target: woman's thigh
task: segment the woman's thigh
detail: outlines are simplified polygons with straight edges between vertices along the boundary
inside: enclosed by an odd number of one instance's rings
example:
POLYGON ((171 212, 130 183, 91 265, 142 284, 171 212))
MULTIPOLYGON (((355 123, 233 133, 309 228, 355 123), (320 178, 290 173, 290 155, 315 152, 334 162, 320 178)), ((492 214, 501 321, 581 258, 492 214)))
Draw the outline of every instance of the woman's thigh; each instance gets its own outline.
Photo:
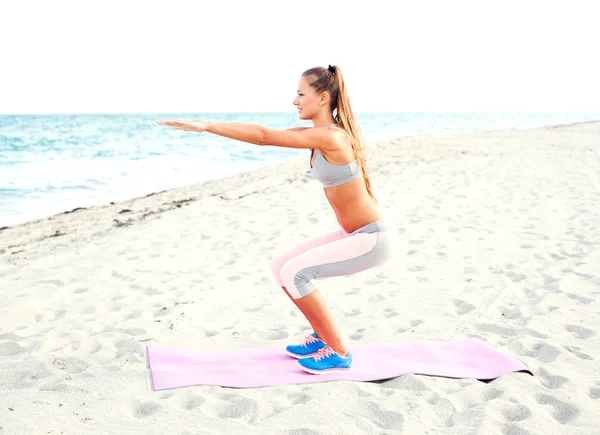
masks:
POLYGON ((351 275, 385 263, 393 255, 395 242, 395 235, 391 233, 361 233, 337 240, 308 250, 301 254, 294 257, 285 263, 280 272, 283 284, 289 292, 292 297, 297 298, 305 296, 313 291, 314 287, 310 281, 314 279, 351 275))
POLYGON ((285 263, 298 256, 312 249, 332 242, 346 238, 346 234, 341 230, 336 230, 305 241, 277 255, 272 259, 270 264, 272 272, 279 285, 284 286, 281 277, 281 269, 285 263))

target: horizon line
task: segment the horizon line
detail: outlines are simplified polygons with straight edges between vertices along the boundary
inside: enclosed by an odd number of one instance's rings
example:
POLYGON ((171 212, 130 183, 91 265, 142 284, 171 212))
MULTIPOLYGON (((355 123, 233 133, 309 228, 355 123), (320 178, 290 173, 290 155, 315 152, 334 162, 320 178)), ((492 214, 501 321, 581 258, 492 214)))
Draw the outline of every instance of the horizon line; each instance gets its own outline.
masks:
MULTIPOLYGON (((69 115, 164 115, 175 114, 179 115, 184 114, 296 114, 296 111, 176 111, 154 112, 125 111, 123 112, 36 112, 14 113, 0 113, 0 116, 46 116, 69 115)), ((598 111, 582 110, 567 110, 563 111, 551 110, 511 110, 459 110, 455 111, 449 110, 439 110, 431 111, 415 110, 413 111, 403 110, 397 111, 357 111, 356 114, 424 114, 447 113, 465 114, 467 113, 478 114, 521 113, 525 114, 529 113, 534 114, 600 114, 598 111)), ((309 120, 300 120, 304 122, 309 120)))

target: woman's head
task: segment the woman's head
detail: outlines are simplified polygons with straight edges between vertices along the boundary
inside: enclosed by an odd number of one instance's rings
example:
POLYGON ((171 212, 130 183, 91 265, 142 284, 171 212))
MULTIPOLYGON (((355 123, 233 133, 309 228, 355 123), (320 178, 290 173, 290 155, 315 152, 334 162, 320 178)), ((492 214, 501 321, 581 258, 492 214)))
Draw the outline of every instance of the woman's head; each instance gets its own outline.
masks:
POLYGON ((307 70, 302 74, 299 85, 298 95, 294 103, 300 110, 299 115, 300 119, 316 119, 322 111, 326 111, 330 114, 337 125, 348 133, 351 139, 351 143, 362 170, 368 194, 375 200, 374 196, 371 190, 369 177, 367 172, 362 135, 358 121, 353 111, 341 69, 337 65, 326 67, 315 67, 307 70))
POLYGON ((333 111, 337 108, 337 100, 339 92, 339 85, 338 78, 334 73, 336 67, 331 67, 327 68, 319 67, 309 69, 303 73, 300 79, 298 87, 298 94, 294 102, 298 109, 300 119, 308 120, 318 118, 325 113, 331 115, 333 111))

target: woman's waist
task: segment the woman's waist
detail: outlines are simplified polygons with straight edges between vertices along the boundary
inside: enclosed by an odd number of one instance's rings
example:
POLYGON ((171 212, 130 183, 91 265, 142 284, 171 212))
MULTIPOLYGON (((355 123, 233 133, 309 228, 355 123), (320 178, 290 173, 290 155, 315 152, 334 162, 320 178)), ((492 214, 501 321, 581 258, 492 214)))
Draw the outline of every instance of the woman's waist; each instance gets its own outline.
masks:
POLYGON ((389 219, 385 219, 383 214, 377 206, 360 205, 343 207, 342 209, 334 207, 335 214, 338 222, 346 234, 354 234, 360 232, 374 232, 387 231, 393 227, 389 219))
POLYGON ((347 236, 351 236, 356 234, 385 233, 397 233, 397 228, 389 219, 381 218, 367 223, 349 232, 349 230, 342 228, 347 236))

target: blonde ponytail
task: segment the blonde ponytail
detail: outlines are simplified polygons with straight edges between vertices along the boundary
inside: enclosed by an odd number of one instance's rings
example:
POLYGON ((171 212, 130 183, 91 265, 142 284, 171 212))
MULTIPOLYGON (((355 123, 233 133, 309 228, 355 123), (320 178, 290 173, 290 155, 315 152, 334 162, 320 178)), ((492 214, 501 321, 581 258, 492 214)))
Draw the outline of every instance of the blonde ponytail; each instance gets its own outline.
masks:
POLYGON ((367 169, 365 154, 365 149, 362 145, 364 141, 360 127, 351 105, 349 96, 341 69, 337 66, 332 66, 330 64, 328 68, 320 67, 311 68, 302 74, 308 79, 313 78, 309 83, 314 87, 317 93, 328 92, 331 98, 331 109, 334 114, 334 120, 339 127, 348 133, 352 147, 354 151, 363 175, 367 191, 370 197, 377 203, 377 200, 372 192, 370 180, 367 169))

